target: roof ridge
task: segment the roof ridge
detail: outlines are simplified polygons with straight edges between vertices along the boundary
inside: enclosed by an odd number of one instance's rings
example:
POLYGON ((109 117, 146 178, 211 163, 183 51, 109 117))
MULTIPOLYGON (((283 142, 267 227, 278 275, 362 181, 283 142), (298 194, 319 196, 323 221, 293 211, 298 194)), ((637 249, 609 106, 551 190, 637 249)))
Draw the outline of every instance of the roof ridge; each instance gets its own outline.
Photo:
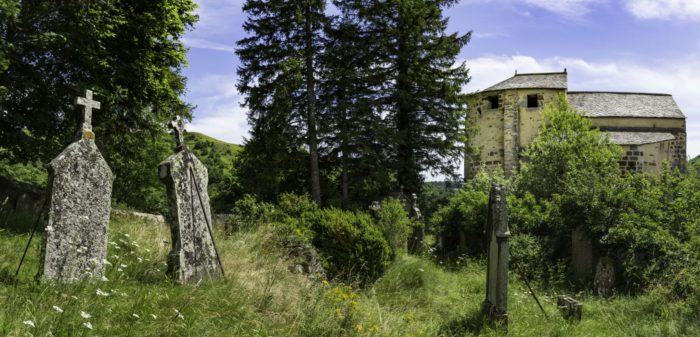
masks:
POLYGON ((567 94, 611 94, 634 95, 639 95, 662 96, 672 96, 672 94, 664 93, 659 93, 639 92, 635 92, 615 91, 568 91, 567 94))
POLYGON ((569 74, 565 71, 561 71, 563 72, 549 72, 531 73, 516 73, 513 77, 519 76, 523 76, 542 75, 552 75, 569 74))

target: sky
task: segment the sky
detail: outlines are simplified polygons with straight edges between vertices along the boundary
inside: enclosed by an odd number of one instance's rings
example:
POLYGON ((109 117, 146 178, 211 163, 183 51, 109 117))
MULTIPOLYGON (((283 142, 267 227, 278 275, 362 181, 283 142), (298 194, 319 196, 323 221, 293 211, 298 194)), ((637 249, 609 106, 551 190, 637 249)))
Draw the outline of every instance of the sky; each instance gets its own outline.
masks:
MULTIPOLYGON (((700 154, 700 0, 463 0, 443 13, 450 18, 448 32, 472 33, 472 39, 459 56, 459 62, 465 62, 470 71, 471 80, 465 88, 466 92, 481 90, 510 77, 515 73, 560 71, 567 68, 570 91, 613 91, 671 93, 687 118, 688 154, 692 158, 700 154)), ((241 26, 246 18, 241 9, 244 0, 198 0, 199 22, 184 37, 189 65, 183 72, 188 79, 188 91, 183 99, 197 107, 189 130, 203 133, 226 142, 242 144, 248 133, 245 107, 240 107, 241 97, 235 87, 237 81, 236 68, 240 64, 234 52, 235 42, 246 35, 241 26)))

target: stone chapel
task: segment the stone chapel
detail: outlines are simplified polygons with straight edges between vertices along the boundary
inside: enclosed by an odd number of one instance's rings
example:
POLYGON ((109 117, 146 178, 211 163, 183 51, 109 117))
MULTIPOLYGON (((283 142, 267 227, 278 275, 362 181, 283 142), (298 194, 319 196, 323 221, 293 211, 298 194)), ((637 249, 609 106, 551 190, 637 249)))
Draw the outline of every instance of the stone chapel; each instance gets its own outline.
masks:
POLYGON ((671 168, 686 169, 686 118, 670 94, 618 92, 568 91, 567 72, 518 74, 486 89, 470 95, 467 116, 469 127, 474 129, 469 146, 474 150, 466 155, 465 177, 471 177, 482 165, 490 170, 501 166, 507 175, 517 169, 521 151, 531 143, 538 132, 544 107, 550 103, 556 103, 558 94, 566 95, 571 107, 592 120, 593 126, 608 134, 611 140, 623 148, 624 154, 620 159, 621 171, 660 173, 663 161, 667 161, 671 168))

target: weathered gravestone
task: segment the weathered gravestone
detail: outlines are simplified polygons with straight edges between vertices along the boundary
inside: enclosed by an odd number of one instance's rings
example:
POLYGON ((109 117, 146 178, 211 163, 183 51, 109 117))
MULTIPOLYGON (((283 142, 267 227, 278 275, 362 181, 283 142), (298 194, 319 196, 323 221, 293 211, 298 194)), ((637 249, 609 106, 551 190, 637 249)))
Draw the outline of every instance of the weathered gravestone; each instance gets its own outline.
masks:
POLYGON ((425 230, 424 226, 421 222, 422 218, 422 214, 419 208, 418 203, 418 197, 414 192, 411 196, 410 204, 408 208, 408 212, 409 218, 413 219, 413 226, 412 233, 409 239, 408 244, 408 251, 413 254, 419 253, 423 250, 423 246, 425 235, 425 230))
POLYGON ((168 260, 168 270, 170 275, 181 283, 197 282, 204 279, 212 279, 223 273, 223 269, 218 254, 212 234, 211 215, 207 190, 208 184, 208 174, 207 169, 186 146, 184 139, 184 124, 179 118, 170 125, 174 132, 177 145, 176 152, 159 165, 159 177, 166 185, 170 211, 170 224, 172 239, 172 248, 168 260))
POLYGON ((100 278, 104 276, 109 221, 113 174, 95 144, 91 121, 92 109, 100 109, 100 103, 92 99, 92 92, 88 90, 85 98, 78 98, 77 103, 86 107, 81 139, 70 145, 48 165, 50 194, 49 218, 42 253, 43 258, 39 273, 39 279, 43 281, 53 281, 61 283, 70 283, 93 277, 100 278))
POLYGON ((506 192, 503 186, 497 184, 493 184, 490 194, 487 216, 486 233, 488 242, 487 245, 487 264, 486 297, 482 305, 482 314, 486 316, 491 322, 497 321, 501 323, 503 328, 507 330, 508 320, 508 284, 509 252, 509 241, 510 235, 508 223, 508 211, 506 201, 506 192))
POLYGON ((567 296, 561 295, 557 297, 557 306, 560 311, 565 318, 570 320, 581 321, 582 317, 582 311, 583 305, 571 297, 567 296))

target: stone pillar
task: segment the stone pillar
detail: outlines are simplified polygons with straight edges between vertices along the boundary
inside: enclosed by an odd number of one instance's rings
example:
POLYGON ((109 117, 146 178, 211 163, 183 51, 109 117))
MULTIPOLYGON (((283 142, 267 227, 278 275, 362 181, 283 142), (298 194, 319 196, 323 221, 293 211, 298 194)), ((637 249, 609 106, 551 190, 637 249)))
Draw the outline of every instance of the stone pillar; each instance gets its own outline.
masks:
POLYGON ((183 135, 184 130, 182 122, 178 120, 174 125, 178 145, 176 152, 159 165, 159 177, 166 186, 170 211, 169 218, 172 240, 172 248, 168 258, 168 272, 177 281, 183 283, 195 283, 205 279, 212 279, 218 277, 223 271, 212 233, 211 213, 207 191, 208 185, 208 174, 207 169, 186 146, 183 135))
POLYGON ((95 144, 89 117, 94 109, 99 108, 99 102, 92 101, 92 93, 88 91, 87 97, 77 102, 86 106, 86 117, 83 126, 82 139, 70 145, 57 157, 48 164, 50 189, 49 218, 42 249, 42 261, 38 277, 42 281, 51 281, 61 283, 72 283, 89 278, 100 278, 104 276, 110 214, 113 174, 95 144))
POLYGON ((508 225, 508 213, 506 199, 506 193, 504 187, 498 184, 493 184, 490 195, 487 218, 486 230, 488 243, 487 249, 486 297, 482 305, 482 313, 492 322, 496 321, 501 322, 502 326, 507 330, 508 320, 508 289, 509 247, 510 232, 508 225))

